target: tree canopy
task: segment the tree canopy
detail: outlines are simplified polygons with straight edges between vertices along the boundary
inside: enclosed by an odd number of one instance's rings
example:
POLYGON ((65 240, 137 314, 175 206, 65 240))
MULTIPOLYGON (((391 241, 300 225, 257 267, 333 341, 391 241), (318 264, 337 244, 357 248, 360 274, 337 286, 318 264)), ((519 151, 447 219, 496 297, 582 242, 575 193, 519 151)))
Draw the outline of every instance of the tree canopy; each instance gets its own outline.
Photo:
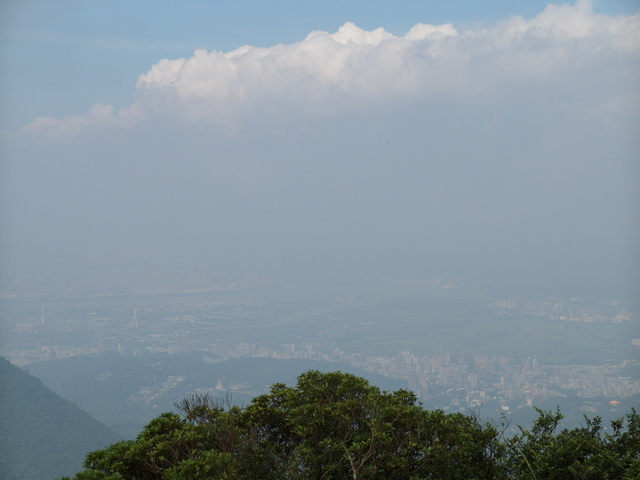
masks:
POLYGON ((557 432, 561 413, 542 411, 530 430, 522 428, 517 436, 505 438, 500 427, 479 421, 476 416, 425 410, 420 406, 414 394, 406 390, 386 392, 358 377, 340 372, 328 373, 310 371, 300 376, 295 387, 275 383, 269 393, 257 397, 246 407, 240 408, 206 395, 193 395, 176 403, 179 413, 165 413, 150 422, 135 440, 122 441, 87 455, 84 471, 75 475, 74 480, 221 480, 318 479, 334 480, 395 479, 465 479, 636 479, 640 471, 640 416, 634 411, 612 424, 612 433, 603 434, 599 418, 585 420, 585 427, 557 432))

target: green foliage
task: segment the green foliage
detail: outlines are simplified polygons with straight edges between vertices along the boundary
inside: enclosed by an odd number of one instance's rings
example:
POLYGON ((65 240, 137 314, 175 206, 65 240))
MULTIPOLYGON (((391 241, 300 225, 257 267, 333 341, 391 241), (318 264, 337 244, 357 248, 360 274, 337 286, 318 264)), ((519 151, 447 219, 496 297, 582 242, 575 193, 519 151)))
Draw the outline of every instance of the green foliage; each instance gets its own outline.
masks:
POLYGON ((601 480, 631 478, 637 478, 637 463, 640 458, 640 417, 635 411, 616 421, 612 422, 613 434, 602 435, 601 419, 597 417, 591 419, 584 417, 585 426, 569 430, 564 428, 560 433, 555 433, 562 416, 558 409, 554 412, 538 410, 539 416, 530 430, 521 429, 521 433, 506 441, 508 452, 508 467, 512 478, 525 479, 566 480, 601 480))
POLYGON ((514 438, 502 439, 499 431, 472 416, 424 410, 411 392, 404 390, 392 392, 381 391, 362 378, 338 372, 324 373, 309 371, 299 377, 295 388, 276 383, 269 393, 256 398, 245 408, 229 407, 204 395, 190 397, 175 404, 182 415, 166 413, 151 421, 135 440, 119 442, 87 456, 84 472, 78 473, 74 480, 147 480, 227 479, 231 480, 308 479, 342 480, 389 479, 405 480, 450 479, 480 480, 627 479, 636 478, 640 468, 640 419, 635 411, 613 424, 613 433, 603 435, 599 418, 585 420, 585 426, 556 433, 561 413, 541 411, 530 430, 522 429, 514 438))

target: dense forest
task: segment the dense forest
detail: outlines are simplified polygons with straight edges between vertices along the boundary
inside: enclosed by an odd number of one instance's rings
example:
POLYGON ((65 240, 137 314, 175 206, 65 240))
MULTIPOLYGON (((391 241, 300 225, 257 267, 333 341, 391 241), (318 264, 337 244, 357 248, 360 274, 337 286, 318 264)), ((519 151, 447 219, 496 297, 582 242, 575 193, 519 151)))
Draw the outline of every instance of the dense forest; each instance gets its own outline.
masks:
POLYGON ((309 371, 299 377, 295 387, 275 383, 269 393, 254 398, 246 407, 237 407, 204 394, 190 396, 176 403, 178 413, 164 413, 150 422, 135 440, 121 441, 86 456, 85 470, 73 476, 73 480, 96 480, 281 479, 448 479, 463 479, 628 480, 640 478, 640 415, 634 410, 615 421, 606 432, 599 418, 585 418, 582 426, 571 429, 558 429, 562 414, 558 411, 542 411, 529 428, 522 427, 515 436, 505 436, 506 424, 483 423, 475 415, 425 410, 408 390, 383 391, 359 377, 339 372, 327 373, 309 371))

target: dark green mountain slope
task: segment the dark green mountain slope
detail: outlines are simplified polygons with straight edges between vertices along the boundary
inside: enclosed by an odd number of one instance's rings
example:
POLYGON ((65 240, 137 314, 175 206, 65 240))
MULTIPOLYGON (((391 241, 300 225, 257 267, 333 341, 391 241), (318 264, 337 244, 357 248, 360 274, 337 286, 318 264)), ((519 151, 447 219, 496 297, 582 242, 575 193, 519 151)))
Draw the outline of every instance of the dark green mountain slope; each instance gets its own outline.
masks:
POLYGON ((118 435, 71 402, 62 398, 44 386, 42 382, 25 371, 13 365, 4 358, 0 356, 0 478, 4 480, 48 480, 64 475, 70 474, 81 468, 85 455, 89 452, 105 446, 119 439, 118 435))

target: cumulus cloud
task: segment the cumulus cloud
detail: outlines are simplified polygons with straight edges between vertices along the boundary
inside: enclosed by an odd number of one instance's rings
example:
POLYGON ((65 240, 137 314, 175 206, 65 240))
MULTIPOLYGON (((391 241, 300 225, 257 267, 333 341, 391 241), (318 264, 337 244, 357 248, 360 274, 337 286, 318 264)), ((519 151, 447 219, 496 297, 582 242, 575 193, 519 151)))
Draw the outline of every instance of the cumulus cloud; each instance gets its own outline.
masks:
POLYGON ((426 98, 441 95, 465 96, 500 92, 506 83, 559 76, 570 66, 593 63, 595 58, 621 57, 636 63, 640 49, 640 15, 614 17, 594 14, 589 0, 579 0, 576 4, 550 5, 532 20, 516 16, 489 27, 472 27, 462 31, 450 24, 440 25, 416 24, 405 36, 395 36, 381 28, 367 31, 347 22, 334 33, 315 31, 297 43, 263 48, 244 46, 228 52, 196 50, 190 58, 162 59, 137 79, 137 103, 116 113, 111 106, 95 105, 85 116, 63 119, 41 118, 26 127, 26 131, 46 132, 55 136, 72 134, 89 127, 134 125, 149 117, 171 118, 183 122, 209 122, 221 126, 232 127, 256 112, 282 111, 312 115, 325 115, 396 99, 426 98))

